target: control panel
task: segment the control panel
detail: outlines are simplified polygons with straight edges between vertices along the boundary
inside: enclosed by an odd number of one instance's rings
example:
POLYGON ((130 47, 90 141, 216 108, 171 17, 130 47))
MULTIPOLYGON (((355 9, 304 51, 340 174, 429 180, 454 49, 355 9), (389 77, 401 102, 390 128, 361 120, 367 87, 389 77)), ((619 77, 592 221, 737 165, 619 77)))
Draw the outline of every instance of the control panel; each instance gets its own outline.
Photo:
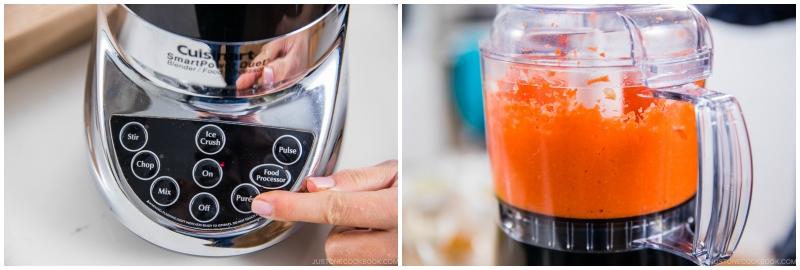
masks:
POLYGON ((138 198, 147 206, 169 220, 195 229, 215 231, 230 229, 260 218, 251 212, 250 203, 260 193, 278 190, 289 190, 299 179, 314 141, 314 134, 304 131, 234 122, 113 115, 109 121, 114 137, 114 149, 126 181, 138 198))

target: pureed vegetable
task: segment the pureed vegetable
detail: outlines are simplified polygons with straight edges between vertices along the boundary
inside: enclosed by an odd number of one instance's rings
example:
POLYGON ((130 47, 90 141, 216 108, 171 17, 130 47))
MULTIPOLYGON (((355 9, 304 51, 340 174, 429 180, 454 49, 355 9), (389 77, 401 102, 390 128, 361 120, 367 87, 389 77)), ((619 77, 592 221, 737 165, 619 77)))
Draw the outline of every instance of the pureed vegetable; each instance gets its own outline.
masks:
POLYGON ((565 87, 578 76, 563 71, 533 69, 529 66, 510 64, 503 79, 486 82, 485 92, 488 151, 491 159, 495 190, 499 199, 510 205, 535 213, 559 217, 585 219, 608 219, 638 216, 657 212, 677 206, 692 198, 696 192, 698 165, 697 137, 693 104, 654 98, 651 90, 638 83, 634 76, 626 76, 622 79, 610 80, 608 75, 589 76, 580 88, 565 87))

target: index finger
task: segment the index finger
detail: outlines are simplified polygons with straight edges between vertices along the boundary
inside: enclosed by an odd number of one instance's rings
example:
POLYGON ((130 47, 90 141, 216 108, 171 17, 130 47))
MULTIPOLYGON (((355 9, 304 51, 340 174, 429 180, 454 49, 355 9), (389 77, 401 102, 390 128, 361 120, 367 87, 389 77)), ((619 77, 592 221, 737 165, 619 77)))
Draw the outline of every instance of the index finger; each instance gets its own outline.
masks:
POLYGON ((397 188, 390 188, 377 191, 350 192, 328 191, 309 193, 297 193, 285 191, 273 191, 260 194, 254 200, 251 208, 253 212, 267 218, 284 221, 297 221, 338 225, 343 226, 382 229, 397 228, 397 188))

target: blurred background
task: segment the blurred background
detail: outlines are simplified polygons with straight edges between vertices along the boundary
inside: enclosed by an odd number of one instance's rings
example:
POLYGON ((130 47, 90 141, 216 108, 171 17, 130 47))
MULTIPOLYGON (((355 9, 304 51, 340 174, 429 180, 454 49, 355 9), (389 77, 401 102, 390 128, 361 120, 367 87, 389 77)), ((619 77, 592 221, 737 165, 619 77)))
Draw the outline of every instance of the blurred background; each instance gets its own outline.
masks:
MULTIPOLYGON (((184 255, 152 245, 129 231, 116 220, 96 187, 91 173, 83 123, 83 98, 96 8, 92 5, 5 5, 4 51, 5 61, 4 101, 5 155, 4 188, 5 264, 12 265, 306 265, 325 258, 323 245, 331 226, 309 224, 276 246, 243 256, 212 258, 184 255)), ((342 143, 337 169, 370 166, 389 159, 397 159, 398 141, 398 69, 398 7, 394 5, 353 5, 349 19, 346 50, 349 67, 349 98, 344 139, 342 143)))
MULTIPOLYGON (((403 5, 403 118, 403 264, 408 265, 475 264, 485 265, 498 263, 495 253, 497 206, 493 192, 488 158, 485 145, 480 74, 479 41, 487 36, 491 21, 496 12, 496 5, 403 5)), ((698 9, 708 18, 715 43, 713 74, 707 82, 707 87, 734 95, 741 103, 749 127, 754 167, 754 192, 746 230, 733 259, 740 264, 787 264, 778 259, 795 258, 795 146, 796 36, 795 5, 697 5, 698 9)))

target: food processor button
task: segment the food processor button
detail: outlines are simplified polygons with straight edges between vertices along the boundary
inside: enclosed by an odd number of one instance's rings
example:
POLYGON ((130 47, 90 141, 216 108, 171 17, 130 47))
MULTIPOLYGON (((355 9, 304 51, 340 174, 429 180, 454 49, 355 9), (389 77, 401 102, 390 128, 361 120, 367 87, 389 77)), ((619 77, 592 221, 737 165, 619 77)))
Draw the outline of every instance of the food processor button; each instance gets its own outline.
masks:
POLYGON ((254 185, 245 183, 246 184, 241 184, 234 189, 231 194, 231 201, 232 205, 236 211, 245 214, 251 213, 251 204, 253 200, 260 192, 254 185))
POLYGON ((190 215, 197 221, 202 223, 206 223, 211 221, 215 219, 219 212, 219 204, 216 198, 210 193, 203 192, 195 195, 191 200, 189 204, 190 209, 190 215))
POLYGON ((195 141, 197 148, 203 153, 210 155, 216 154, 222 150, 225 144, 226 139, 223 130, 217 126, 212 124, 207 124, 199 129, 196 134, 195 141))
POLYGON ((258 186, 268 189, 279 189, 284 187, 288 185, 291 180, 291 176, 288 170, 283 169, 281 166, 273 164, 263 164, 253 168, 250 172, 250 178, 252 182, 258 186))
POLYGON ((194 165, 193 170, 193 179, 196 184, 201 187, 206 188, 212 188, 218 185, 221 181, 223 174, 222 168, 218 162, 212 159, 207 158, 199 161, 194 165))
POLYGON ((147 131, 144 126, 140 123, 136 122, 129 122, 122 127, 119 134, 119 139, 122 146, 127 150, 132 152, 141 150, 146 144, 148 139, 148 135, 147 131))
POLYGON ((273 155, 278 162, 284 165, 290 165, 296 163, 300 158, 302 154, 302 147, 299 140, 295 137, 290 135, 283 135, 278 138, 273 145, 273 150, 272 148, 273 155))
POLYGON ((151 184, 150 191, 150 195, 153 202, 160 206, 164 207, 169 206, 175 203, 178 198, 180 193, 180 189, 178 184, 176 180, 167 176, 163 176, 158 178, 151 184))
POLYGON ((142 180, 149 180, 155 177, 158 173, 160 169, 160 162, 158 156, 154 153, 150 151, 145 150, 139 152, 134 155, 131 161, 131 169, 134 176, 142 180))

